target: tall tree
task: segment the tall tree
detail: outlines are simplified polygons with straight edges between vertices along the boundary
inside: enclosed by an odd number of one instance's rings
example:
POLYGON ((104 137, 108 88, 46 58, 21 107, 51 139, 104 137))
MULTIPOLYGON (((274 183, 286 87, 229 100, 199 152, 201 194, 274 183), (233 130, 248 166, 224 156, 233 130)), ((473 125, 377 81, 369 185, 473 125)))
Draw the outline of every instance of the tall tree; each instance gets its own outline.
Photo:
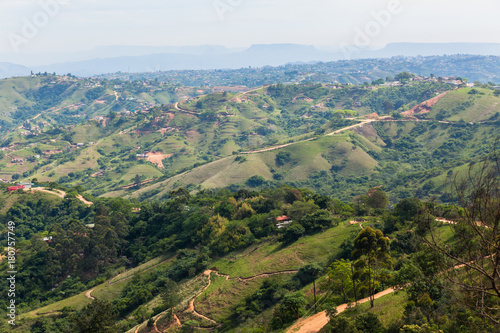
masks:
POLYGON ((369 293, 371 307, 374 307, 374 296, 376 288, 380 281, 388 277, 380 272, 380 268, 384 268, 390 267, 392 263, 392 259, 389 254, 389 239, 383 235, 382 231, 368 227, 364 228, 354 240, 354 250, 352 254, 353 258, 359 258, 355 263, 360 279, 364 281, 369 293))

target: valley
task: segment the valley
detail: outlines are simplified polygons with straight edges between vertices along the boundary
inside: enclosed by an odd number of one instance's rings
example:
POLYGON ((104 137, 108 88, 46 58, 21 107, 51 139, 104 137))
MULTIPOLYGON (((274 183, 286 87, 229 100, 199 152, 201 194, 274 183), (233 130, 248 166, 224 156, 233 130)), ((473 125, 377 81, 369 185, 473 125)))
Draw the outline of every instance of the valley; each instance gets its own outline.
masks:
POLYGON ((0 92, 3 119, 0 146, 0 222, 14 222, 19 244, 20 281, 19 332, 43 330, 57 332, 97 330, 134 333, 211 331, 218 332, 327 332, 361 326, 366 320, 387 330, 441 328, 450 333, 465 311, 476 321, 463 324, 468 330, 479 325, 485 332, 495 327, 488 317, 472 312, 469 301, 477 301, 477 294, 470 295, 455 289, 439 276, 462 280, 466 272, 473 283, 490 277, 481 267, 495 265, 490 256, 479 256, 486 251, 467 239, 497 239, 498 221, 489 215, 477 217, 473 206, 456 206, 457 200, 469 200, 451 185, 484 176, 491 183, 468 182, 470 190, 481 185, 489 194, 488 209, 496 210, 495 146, 500 118, 500 97, 495 87, 485 84, 450 83, 401 72, 398 81, 369 85, 277 84, 236 91, 215 92, 154 82, 135 82, 124 88, 115 82, 44 75, 6 80, 0 92), (61 89, 62 98, 51 100, 37 96, 47 89, 61 89), (451 274, 457 261, 474 263, 463 273, 451 274), (363 239, 377 239, 374 252, 366 251, 363 239), (21 113, 7 111, 10 104, 26 103, 21 113), (24 102, 12 99, 11 83, 24 102), (26 184, 31 190, 8 189, 15 184, 26 184), (103 318, 98 329, 96 321, 78 318, 103 318), (456 311, 452 309, 457 299, 464 300, 456 311))

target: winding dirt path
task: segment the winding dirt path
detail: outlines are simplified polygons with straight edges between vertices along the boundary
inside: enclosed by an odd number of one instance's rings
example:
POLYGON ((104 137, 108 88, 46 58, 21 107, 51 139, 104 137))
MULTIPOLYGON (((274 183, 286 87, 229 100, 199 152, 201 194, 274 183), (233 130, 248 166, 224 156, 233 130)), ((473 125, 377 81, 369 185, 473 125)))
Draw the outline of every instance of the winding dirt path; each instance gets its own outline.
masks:
POLYGON ((232 280, 236 280, 240 282, 252 281, 258 278, 270 277, 271 276, 285 274, 294 274, 298 272, 297 270, 289 270, 276 272, 266 273, 261 273, 261 274, 246 278, 236 277, 231 278, 230 276, 225 274, 221 274, 217 271, 213 270, 207 270, 200 276, 207 276, 209 281, 206 287, 197 295, 190 301, 188 307, 187 312, 192 312, 196 316, 209 321, 214 324, 219 325, 216 321, 205 316, 197 312, 195 308, 195 302, 210 286, 212 281, 211 277, 212 273, 219 277, 225 278, 226 281, 232 280))
MULTIPOLYGON (((67 193, 61 190, 54 189, 52 190, 47 189, 43 187, 36 187, 29 189, 25 189, 25 191, 32 192, 42 192, 55 195, 63 199, 65 198, 67 193)), ((88 206, 93 205, 93 203, 87 200, 81 195, 79 193, 76 198, 88 206)))
POLYGON ((371 119, 362 119, 364 120, 359 119, 357 119, 361 121, 360 123, 342 128, 333 132, 324 135, 326 136, 330 136, 352 129, 363 126, 363 125, 379 120, 371 119))
POLYGON ((78 196, 77 194, 77 199, 78 199, 85 204, 89 206, 93 205, 93 203, 89 201, 84 198, 83 197, 80 193, 78 196))
POLYGON ((64 191, 53 189, 55 190, 49 190, 45 188, 41 187, 36 188, 27 189, 24 191, 38 192, 42 192, 52 194, 58 196, 59 198, 63 198, 67 195, 66 194, 64 191))
POLYGON ((177 102, 174 104, 174 108, 179 111, 193 115, 198 116, 201 114, 199 113, 185 109, 184 109, 179 106, 179 102, 177 102))
POLYGON ((279 149, 293 145, 300 143, 305 142, 311 141, 317 139, 316 137, 308 139, 294 142, 277 146, 266 148, 258 150, 250 151, 246 152, 242 152, 242 154, 254 154, 264 152, 271 151, 279 149))
POLYGON ((188 309, 185 311, 191 312, 196 316, 209 321, 215 324, 217 324, 218 323, 214 320, 209 318, 197 312, 195 308, 195 303, 196 299, 202 295, 210 286, 212 281, 211 280, 211 276, 212 270, 208 270, 204 272, 202 276, 208 276, 208 283, 206 287, 197 295, 192 299, 189 303, 188 309))
POLYGON ((88 299, 95 300, 95 298, 90 294, 95 290, 94 289, 87 291, 85 294, 85 295, 88 299))

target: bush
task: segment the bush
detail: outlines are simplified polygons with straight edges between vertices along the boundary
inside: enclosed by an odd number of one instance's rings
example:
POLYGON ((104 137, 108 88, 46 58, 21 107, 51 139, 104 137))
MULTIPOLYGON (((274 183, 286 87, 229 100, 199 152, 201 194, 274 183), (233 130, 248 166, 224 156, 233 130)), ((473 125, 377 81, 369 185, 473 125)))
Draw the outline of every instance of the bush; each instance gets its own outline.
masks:
POLYGON ((293 224, 286 228, 285 232, 281 235, 281 239, 285 244, 289 244, 292 243, 300 238, 305 232, 305 228, 299 223, 293 223, 293 224))

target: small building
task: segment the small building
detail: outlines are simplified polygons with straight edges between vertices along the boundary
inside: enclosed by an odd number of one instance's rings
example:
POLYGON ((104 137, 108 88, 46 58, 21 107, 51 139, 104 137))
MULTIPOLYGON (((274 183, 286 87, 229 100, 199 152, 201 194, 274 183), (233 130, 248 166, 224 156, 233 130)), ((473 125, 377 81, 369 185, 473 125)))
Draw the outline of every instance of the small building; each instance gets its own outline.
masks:
POLYGON ((12 186, 7 188, 8 192, 17 191, 15 190, 20 190, 24 189, 24 186, 23 185, 20 185, 16 186, 12 186))
POLYGON ((30 189, 35 185, 32 183, 22 183, 22 182, 17 185, 19 186, 23 186, 25 190, 26 189, 30 189))
POLYGON ((43 240, 44 241, 48 243, 52 241, 53 237, 51 236, 49 237, 44 237, 43 240))
POLYGON ((292 219, 285 215, 284 216, 280 216, 275 218, 275 221, 278 222, 276 225, 278 229, 279 229, 283 228, 292 223, 293 223, 293 220, 290 220, 292 219))

